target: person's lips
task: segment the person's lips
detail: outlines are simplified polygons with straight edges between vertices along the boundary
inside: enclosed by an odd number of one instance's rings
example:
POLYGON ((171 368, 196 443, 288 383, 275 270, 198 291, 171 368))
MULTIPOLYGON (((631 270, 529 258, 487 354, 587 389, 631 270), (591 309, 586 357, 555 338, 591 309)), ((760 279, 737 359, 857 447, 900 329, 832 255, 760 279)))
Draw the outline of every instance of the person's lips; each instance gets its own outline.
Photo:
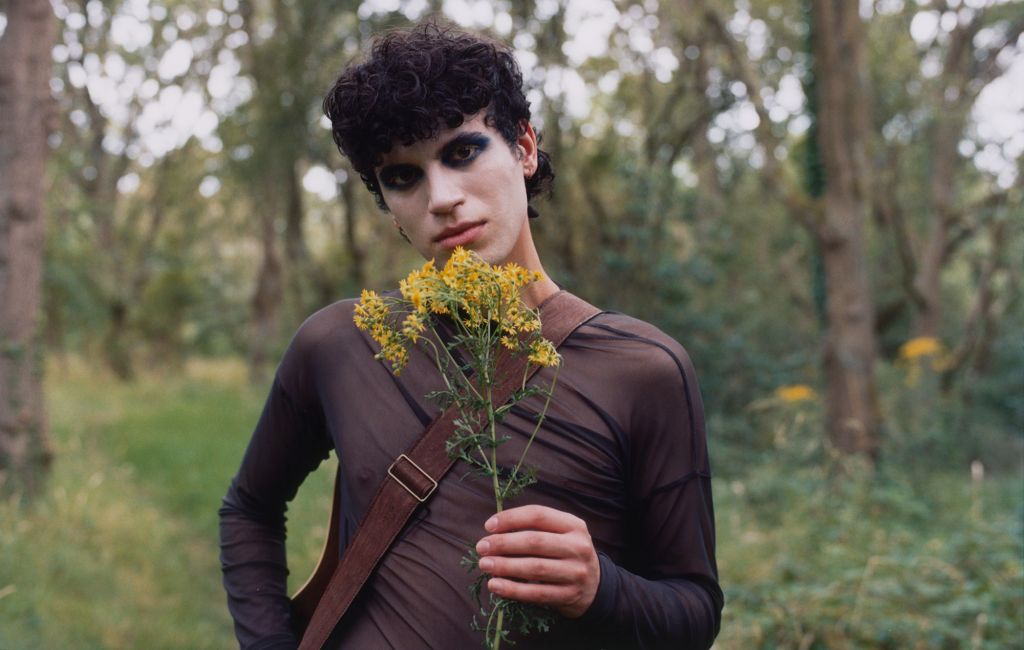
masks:
POLYGON ((482 232, 485 224, 483 221, 478 221, 451 226, 445 229, 436 237, 434 241, 443 247, 452 249, 458 246, 464 246, 469 244, 475 240, 482 232))

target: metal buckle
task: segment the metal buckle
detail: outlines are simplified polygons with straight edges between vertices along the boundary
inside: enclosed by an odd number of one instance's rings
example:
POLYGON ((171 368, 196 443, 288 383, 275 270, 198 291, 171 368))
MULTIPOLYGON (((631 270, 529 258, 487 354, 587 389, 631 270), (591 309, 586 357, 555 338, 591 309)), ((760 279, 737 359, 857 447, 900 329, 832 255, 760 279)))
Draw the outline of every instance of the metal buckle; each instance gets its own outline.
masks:
POLYGON ((427 472, 420 467, 405 454, 403 453, 392 463, 387 472, 395 481, 421 503, 425 502, 437 488, 438 484, 427 472), (425 495, 421 497, 412 489, 407 485, 394 473, 393 468, 403 459, 422 474, 432 485, 425 495))

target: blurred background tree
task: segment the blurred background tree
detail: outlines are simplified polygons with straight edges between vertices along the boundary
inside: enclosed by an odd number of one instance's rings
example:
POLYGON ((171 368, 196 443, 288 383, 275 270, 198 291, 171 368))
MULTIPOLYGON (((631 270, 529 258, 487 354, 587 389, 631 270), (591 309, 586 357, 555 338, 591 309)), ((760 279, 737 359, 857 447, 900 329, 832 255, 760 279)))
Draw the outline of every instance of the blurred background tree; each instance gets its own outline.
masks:
POLYGON ((51 455, 46 433, 42 380, 43 351, 38 329, 42 277, 45 218, 42 208, 45 188, 43 180, 54 113, 48 86, 50 68, 49 51, 54 41, 55 26, 47 2, 28 1, 2 7, 9 35, 0 41, 0 494, 34 494, 40 490, 51 455))
MULTIPOLYGON (((537 229, 558 281, 593 300, 655 321, 710 358, 709 398, 729 405, 731 389, 715 390, 728 374, 742 395, 761 394, 796 369, 824 387, 830 445, 877 458, 884 441, 875 378, 876 354, 892 360, 899 344, 913 336, 941 338, 951 351, 946 386, 998 337, 1000 316, 1011 307, 1014 192, 1020 195, 1014 136, 993 144, 971 112, 982 92, 1017 61, 1022 12, 1016 3, 877 3, 779 2, 588 3, 540 2, 440 3, 451 19, 510 40, 521 54, 544 143, 558 163, 559 181, 537 229), (754 352, 735 376, 737 344, 754 352)), ((46 299, 47 339, 54 349, 96 349, 120 377, 129 378, 139 357, 244 352, 255 377, 263 376, 297 323, 313 310, 366 284, 386 287, 410 257, 332 146, 319 106, 323 90, 376 30, 426 15, 433 6, 423 2, 324 2, 124 3, 58 4, 63 31, 54 80, 64 119, 52 171, 68 190, 52 196, 46 299)))
MULTIPOLYGON (((143 385, 152 368, 184 378, 192 362, 243 358, 250 381, 261 390, 294 329, 313 310, 367 288, 390 288, 417 260, 334 147, 320 108, 323 92, 377 31, 434 14, 509 42, 519 55, 543 146, 552 153, 559 176, 534 225, 547 267, 558 283, 598 304, 652 321, 685 344, 700 372, 716 465, 725 559, 760 556, 735 589, 742 631, 724 641, 739 647, 897 647, 924 628, 870 627, 866 597, 928 601, 927 589, 950 578, 949 629, 933 624, 937 648, 989 638, 1000 598, 1020 617, 1019 520, 986 519, 967 476, 972 463, 1020 483, 1024 422, 1024 307, 1021 300, 1024 240, 1022 3, 993 0, 588 0, 201 0, 54 0, 57 35, 48 82, 58 109, 47 170, 47 224, 41 328, 59 380, 84 363, 99 377, 117 376, 122 391, 143 385), (923 515, 942 508, 974 518, 960 538, 944 534, 955 521, 923 515), (800 549, 832 549, 836 567, 800 560, 800 549), (989 536, 993 561, 954 575, 950 566, 970 566, 989 536), (913 546, 899 531, 944 541, 927 552, 913 546), (875 594, 872 579, 885 572, 891 590, 875 594), (922 593, 904 586, 914 574, 927 575, 922 593), (822 588, 815 571, 831 577, 837 591, 822 588), (876 515, 884 532, 865 526, 876 515)), ((0 49, 13 43, 17 0, 0 3, 0 49)))

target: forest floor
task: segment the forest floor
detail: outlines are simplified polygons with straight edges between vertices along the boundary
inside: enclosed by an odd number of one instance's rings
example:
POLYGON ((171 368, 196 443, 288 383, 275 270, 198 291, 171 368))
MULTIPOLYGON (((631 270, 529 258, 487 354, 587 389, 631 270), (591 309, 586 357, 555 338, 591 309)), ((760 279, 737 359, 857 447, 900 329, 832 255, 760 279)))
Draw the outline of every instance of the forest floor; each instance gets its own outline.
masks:
MULTIPOLYGON (((92 376, 72 363, 70 368, 50 370, 48 383, 49 414, 56 457, 46 494, 29 510, 11 503, 0 504, 0 649, 9 650, 36 648, 230 648, 235 643, 220 581, 217 509, 239 462, 261 406, 264 395, 248 386, 242 363, 191 363, 173 376, 147 375, 130 385, 92 376)), ((289 541, 293 580, 301 580, 310 571, 320 550, 317 534, 325 531, 332 468, 325 463, 289 510, 289 527, 310 532, 289 541)))
MULTIPOLYGON (((48 399, 55 460, 45 494, 30 508, 14 502, 0 503, 0 649, 47 648, 226 648, 234 646, 218 565, 217 511, 262 406, 263 390, 250 388, 241 362, 191 362, 174 373, 150 374, 129 385, 98 377, 73 360, 48 374, 48 399)), ((1024 630, 1024 565, 1022 561, 1022 477, 1018 471, 973 482, 968 474, 922 474, 911 480, 830 480, 825 470, 788 471, 779 463, 767 462, 715 479, 719 567, 728 602, 717 649, 765 648, 1010 647, 1024 630)), ((293 590, 310 572, 324 538, 334 460, 320 468, 289 510, 289 555, 293 590)))

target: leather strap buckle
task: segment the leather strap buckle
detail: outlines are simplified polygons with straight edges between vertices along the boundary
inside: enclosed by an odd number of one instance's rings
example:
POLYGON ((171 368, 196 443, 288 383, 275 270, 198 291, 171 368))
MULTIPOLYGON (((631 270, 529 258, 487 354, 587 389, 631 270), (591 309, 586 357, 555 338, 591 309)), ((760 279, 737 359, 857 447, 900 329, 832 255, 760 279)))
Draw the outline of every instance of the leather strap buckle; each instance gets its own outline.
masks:
POLYGON ((392 463, 387 472, 397 483, 416 499, 421 503, 425 502, 437 488, 438 484, 429 474, 403 453, 392 463), (430 486, 422 496, 416 491, 404 480, 396 474, 396 467, 403 459, 416 470, 429 482, 430 486))

